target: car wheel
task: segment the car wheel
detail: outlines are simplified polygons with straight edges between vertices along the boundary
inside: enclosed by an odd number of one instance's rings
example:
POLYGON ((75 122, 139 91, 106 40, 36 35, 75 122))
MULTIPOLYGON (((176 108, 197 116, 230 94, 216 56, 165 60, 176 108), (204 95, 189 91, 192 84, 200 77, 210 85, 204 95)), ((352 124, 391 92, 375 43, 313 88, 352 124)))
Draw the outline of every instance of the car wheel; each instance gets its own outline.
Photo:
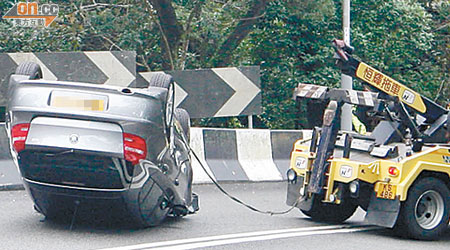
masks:
POLYGON ((43 76, 42 71, 40 67, 37 63, 31 62, 26 62, 19 64, 17 68, 16 69, 15 74, 20 75, 24 75, 29 76, 31 80, 43 79, 42 78, 43 76))
POLYGON ((149 82, 149 87, 157 87, 164 88, 168 89, 173 81, 173 77, 170 75, 165 73, 159 72, 155 73, 153 73, 149 82))
POLYGON ((180 123, 184 133, 185 133, 186 137, 188 140, 189 142, 190 136, 190 117, 188 112, 184 109, 180 108, 176 108, 174 113, 175 117, 180 123))
POLYGON ((401 234, 405 234, 411 238, 425 240, 433 240, 440 236, 447 228, 449 219, 450 199, 450 192, 447 186, 439 179, 431 177, 427 177, 419 180, 409 189, 407 201, 403 202, 400 212, 396 227, 396 231, 401 234))
POLYGON ((335 204, 331 204, 323 203, 321 197, 317 195, 312 196, 313 202, 311 209, 308 210, 300 209, 302 213, 310 217, 312 220, 320 222, 339 223, 343 222, 352 216, 356 210, 358 206, 351 201, 352 200, 347 200, 343 199, 339 205, 335 204))
POLYGON ((168 136, 169 134, 169 128, 172 121, 174 109, 174 99, 173 80, 172 76, 168 74, 159 72, 157 73, 153 73, 151 78, 149 82, 149 88, 152 87, 156 87, 163 88, 167 89, 167 93, 166 98, 164 102, 164 117, 167 131, 166 132, 168 136))

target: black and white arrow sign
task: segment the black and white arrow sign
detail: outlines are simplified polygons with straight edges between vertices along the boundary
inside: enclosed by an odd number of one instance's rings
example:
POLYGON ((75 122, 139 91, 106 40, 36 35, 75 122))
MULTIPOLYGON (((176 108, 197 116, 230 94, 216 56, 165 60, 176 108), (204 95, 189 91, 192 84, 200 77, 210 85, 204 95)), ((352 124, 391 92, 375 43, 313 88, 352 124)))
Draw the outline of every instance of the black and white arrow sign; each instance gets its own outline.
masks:
MULTIPOLYGON (((173 75, 176 85, 175 92, 176 100, 176 106, 187 109, 192 118, 211 117, 218 117, 248 115, 261 114, 261 96, 259 70, 259 66, 250 66, 248 67, 239 67, 204 69, 197 70, 169 71, 165 73, 173 75)), ((145 86, 149 84, 141 81, 148 81, 154 72, 140 72, 137 81, 137 86, 145 86)))
MULTIPOLYGON (((239 67, 176 71, 165 72, 172 75, 176 83, 175 87, 176 105, 186 109, 193 118, 218 117, 261 114, 261 99, 259 66, 249 66, 247 67, 239 67)), ((120 86, 146 87, 153 72, 142 72, 136 77, 136 65, 135 61, 136 53, 129 51, 102 51, 98 52, 67 52, 45 53, 8 53, 0 54, 0 106, 4 106, 6 102, 6 95, 9 77, 20 63, 30 61, 38 63, 43 71, 44 79, 51 80, 71 81, 120 86)))
POLYGON ((6 99, 4 95, 6 91, 10 74, 14 72, 19 63, 30 61, 39 64, 43 72, 44 78, 48 80, 52 80, 73 81, 121 86, 128 86, 134 83, 135 79, 136 69, 135 59, 136 53, 131 51, 104 51, 100 52, 67 52, 45 53, 8 53, 0 54, 0 79, 1 83, 0 88, 0 106, 5 105, 6 99))

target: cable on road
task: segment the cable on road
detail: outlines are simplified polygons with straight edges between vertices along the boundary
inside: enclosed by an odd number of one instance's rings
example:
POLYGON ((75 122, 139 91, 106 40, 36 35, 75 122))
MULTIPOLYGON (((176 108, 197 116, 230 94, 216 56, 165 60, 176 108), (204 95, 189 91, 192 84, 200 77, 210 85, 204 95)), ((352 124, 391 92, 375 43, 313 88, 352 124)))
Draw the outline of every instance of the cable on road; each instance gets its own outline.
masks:
MULTIPOLYGON (((295 202, 293 206, 286 210, 282 211, 275 211, 265 210, 259 209, 254 206, 249 204, 234 196, 227 192, 210 174, 202 163, 197 155, 192 149, 187 141, 187 137, 185 135, 184 130, 182 134, 181 132, 181 137, 182 141, 186 147, 193 155, 200 165, 201 167, 208 177, 213 183, 224 195, 228 197, 235 202, 244 206, 252 211, 259 213, 273 216, 274 215, 281 215, 286 214, 292 211, 301 200, 300 199, 295 202)), ((172 86, 172 104, 175 100, 175 88, 176 87, 172 86)), ((174 111, 175 109, 173 104, 171 112, 171 121, 174 116, 174 111)), ((312 138, 308 138, 299 142, 304 143, 312 140, 312 138)), ((173 82, 170 84, 174 84, 173 82)))
POLYGON ((194 156, 199 163, 201 167, 203 170, 211 180, 216 187, 224 194, 232 200, 239 204, 240 204, 249 209, 252 211, 263 214, 274 215, 281 215, 286 214, 292 211, 296 206, 298 202, 298 201, 291 207, 288 209, 284 211, 267 211, 259 209, 249 204, 230 194, 214 179, 206 169, 194 151, 189 147, 189 150, 194 156))

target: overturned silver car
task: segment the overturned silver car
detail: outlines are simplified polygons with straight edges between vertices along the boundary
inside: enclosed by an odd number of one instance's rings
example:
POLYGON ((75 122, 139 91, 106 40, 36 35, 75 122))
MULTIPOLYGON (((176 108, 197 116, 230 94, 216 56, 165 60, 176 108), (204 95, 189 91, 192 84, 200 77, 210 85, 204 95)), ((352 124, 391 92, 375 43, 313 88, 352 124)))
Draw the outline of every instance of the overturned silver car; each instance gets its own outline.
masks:
POLYGON ((50 81, 42 80, 42 73, 39 65, 29 62, 19 65, 9 82, 6 127, 10 142, 12 156, 22 175, 25 186, 33 200, 37 211, 50 218, 70 215, 76 206, 86 203, 100 204, 104 201, 114 200, 125 206, 126 216, 142 226, 156 225, 169 215, 183 216, 198 210, 197 196, 192 193, 192 171, 189 150, 189 114, 183 109, 174 108, 174 87, 172 77, 164 73, 154 73, 148 88, 129 88, 72 82, 50 81))

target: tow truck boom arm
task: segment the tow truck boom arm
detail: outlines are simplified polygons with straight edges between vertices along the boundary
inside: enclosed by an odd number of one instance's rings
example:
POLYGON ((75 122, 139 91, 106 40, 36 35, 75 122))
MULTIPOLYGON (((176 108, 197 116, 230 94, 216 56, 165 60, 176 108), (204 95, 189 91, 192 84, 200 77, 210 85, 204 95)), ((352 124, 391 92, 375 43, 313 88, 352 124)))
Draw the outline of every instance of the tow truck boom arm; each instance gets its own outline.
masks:
POLYGON ((333 45, 335 49, 338 61, 338 65, 341 69, 342 73, 359 79, 381 92, 391 96, 396 97, 403 103, 411 108, 425 118, 428 123, 432 123, 448 112, 445 108, 439 105, 402 84, 365 63, 358 60, 352 56, 353 48, 345 44, 345 42, 341 40, 334 40, 333 45))

